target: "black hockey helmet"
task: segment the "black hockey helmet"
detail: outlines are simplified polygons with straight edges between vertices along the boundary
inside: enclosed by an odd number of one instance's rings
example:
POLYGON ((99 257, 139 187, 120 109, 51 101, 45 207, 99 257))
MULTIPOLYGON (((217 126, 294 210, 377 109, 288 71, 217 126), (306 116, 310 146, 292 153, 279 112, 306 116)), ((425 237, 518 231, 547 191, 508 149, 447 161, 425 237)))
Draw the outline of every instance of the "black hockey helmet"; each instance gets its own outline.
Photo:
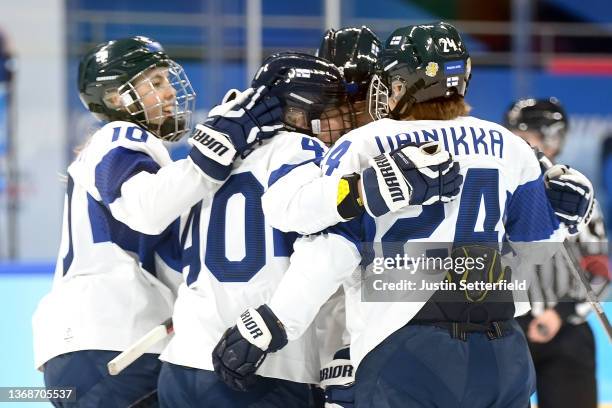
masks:
POLYGON ((517 101, 510 106, 505 115, 504 125, 510 130, 529 131, 535 131, 541 135, 544 145, 548 148, 556 151, 560 151, 564 143, 566 134, 569 124, 565 111, 556 97, 551 97, 546 99, 523 98, 517 101))
POLYGON ((98 45, 83 56, 80 62, 78 77, 78 87, 81 100, 87 109, 99 119, 104 121, 123 120, 136 122, 163 140, 176 141, 191 129, 191 115, 194 109, 195 94, 188 79, 181 66, 169 58, 159 43, 145 37, 138 36, 106 42, 98 45), (154 72, 154 68, 160 68, 160 72, 154 72), (160 96, 165 89, 165 94, 160 96))
POLYGON ((381 56, 381 68, 380 75, 376 75, 371 82, 369 97, 371 115, 376 119, 390 115, 396 118, 409 111, 412 104, 455 95, 465 96, 471 74, 471 60, 467 50, 456 28, 444 21, 430 24, 413 25, 396 29, 387 40, 381 56), (393 86, 401 85, 402 92, 393 110, 389 113, 388 102, 389 93, 393 86))
POLYGON ((325 34, 316 55, 332 62, 341 70, 347 83, 347 90, 351 98, 355 100, 365 100, 372 75, 376 73, 382 48, 382 43, 375 33, 369 28, 365 26, 359 27, 347 27, 337 30, 329 29, 325 34))
POLYGON ((267 85, 270 95, 278 97, 284 110, 284 117, 283 121, 287 129, 317 137, 327 144, 334 142, 321 137, 322 132, 333 131, 343 133, 351 130, 354 126, 354 116, 349 102, 344 79, 338 68, 330 62, 321 58, 309 54, 294 52, 284 52, 272 55, 265 60, 253 79, 251 87, 256 88, 267 85), (334 128, 329 122, 322 125, 322 121, 331 119, 342 114, 342 129, 334 128))

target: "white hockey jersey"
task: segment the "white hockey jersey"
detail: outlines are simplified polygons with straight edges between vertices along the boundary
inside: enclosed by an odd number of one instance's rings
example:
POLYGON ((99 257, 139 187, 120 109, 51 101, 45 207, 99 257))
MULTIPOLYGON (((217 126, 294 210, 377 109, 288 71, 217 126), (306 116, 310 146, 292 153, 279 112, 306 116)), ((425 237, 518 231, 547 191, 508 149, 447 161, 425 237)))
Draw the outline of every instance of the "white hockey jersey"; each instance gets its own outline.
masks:
MULTIPOLYGON (((229 178, 217 192, 210 203, 200 203, 192 208, 181 236, 185 267, 183 271, 184 281, 179 290, 173 317, 175 334, 160 358, 173 364, 213 371, 212 352, 224 332, 235 323, 240 314, 248 307, 257 307, 268 302, 289 265, 289 258, 297 234, 286 234, 269 226, 263 212, 261 198, 266 188, 295 167, 320 159, 326 150, 318 140, 297 133, 283 132, 266 141, 243 160, 238 159, 229 178)), ((259 375, 305 383, 318 383, 319 361, 314 339, 315 329, 307 327, 282 350, 269 356, 258 370, 259 375)))
MULTIPOLYGON (((215 188, 213 183, 206 181, 194 164, 187 159, 173 162, 161 140, 133 123, 116 121, 107 124, 95 133, 68 169, 67 193, 65 199, 62 236, 52 289, 40 302, 33 317, 35 363, 38 368, 51 358, 64 353, 89 349, 122 351, 148 331, 170 316, 180 276, 173 268, 180 272, 180 248, 178 244, 178 217, 215 188)), ((165 344, 158 344, 150 351, 159 353, 165 344)))
POLYGON ((546 197, 538 163, 530 147, 522 140, 499 125, 471 117, 463 117, 452 121, 397 121, 386 119, 374 122, 353 131, 341 138, 328 153, 322 163, 322 174, 330 177, 358 172, 369 166, 367 161, 376 155, 393 150, 409 142, 419 143, 436 140, 458 160, 464 180, 460 195, 455 201, 427 206, 414 206, 374 219, 366 214, 360 220, 331 227, 324 234, 298 239, 290 266, 269 305, 285 326, 290 339, 300 335, 302 331, 313 319, 319 307, 341 285, 345 285, 347 325, 351 340, 351 359, 356 368, 365 355, 392 333, 406 324, 423 306, 425 302, 363 302, 358 265, 362 262, 361 242, 481 242, 501 242, 505 239, 515 243, 549 240, 560 241, 562 237, 557 220, 546 197))

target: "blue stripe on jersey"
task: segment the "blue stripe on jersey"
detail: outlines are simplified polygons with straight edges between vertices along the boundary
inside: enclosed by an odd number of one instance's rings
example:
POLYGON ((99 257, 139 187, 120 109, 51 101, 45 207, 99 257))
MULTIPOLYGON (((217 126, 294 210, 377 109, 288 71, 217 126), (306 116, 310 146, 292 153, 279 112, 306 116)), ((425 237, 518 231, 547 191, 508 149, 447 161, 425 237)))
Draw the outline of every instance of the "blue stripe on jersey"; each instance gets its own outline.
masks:
POLYGON ((179 273, 181 273, 183 268, 182 259, 182 251, 178 237, 180 233, 180 219, 175 219, 166 229, 158 240, 159 244, 155 248, 157 253, 168 266, 179 273))
POLYGON ((273 237, 274 257, 287 257, 291 256, 294 251, 293 246, 296 240, 299 236, 299 234, 295 232, 283 232, 277 229, 273 229, 273 237))
POLYGON ((156 173, 160 167, 150 156, 145 153, 128 149, 124 147, 116 147, 108 152, 97 165, 95 169, 95 185, 98 190, 105 205, 109 205, 114 201, 121 196, 121 185, 133 176, 142 171, 150 173, 156 173))
POLYGON ((346 222, 339 223, 323 231, 325 233, 335 234, 343 237, 349 241, 350 241, 360 252, 362 248, 361 244, 364 238, 362 226, 362 217, 358 217, 346 222))
POLYGON ((371 216, 365 213, 360 216, 349 221, 340 223, 326 229, 321 233, 327 233, 339 235, 343 237, 353 244, 359 252, 362 258, 361 265, 367 266, 371 263, 374 256, 373 242, 376 230, 375 220, 371 216))
POLYGON ((303 165, 306 165, 310 163, 314 163, 318 168, 323 157, 316 157, 318 158, 307 160, 297 164, 285 164, 281 166, 277 169, 271 172, 270 177, 268 181, 268 187, 272 186, 276 182, 294 169, 303 165))
POLYGON ((363 237, 365 244, 362 244, 361 251, 361 265, 366 266, 373 262, 375 254, 373 243, 376 232, 376 224, 375 219, 365 212, 362 216, 362 223, 363 237))
POLYGON ((170 224, 160 235, 146 235, 133 230, 126 225, 115 219, 107 208, 88 194, 88 211, 94 243, 111 242, 118 246, 122 249, 137 254, 143 269, 156 276, 154 257, 156 251, 166 264, 179 272, 182 270, 181 255, 178 238, 179 230, 179 219, 170 224))
POLYGON ((506 225, 508 210, 509 205, 512 197, 512 193, 508 191, 506 191, 506 198, 504 206, 504 209, 502 217, 502 222, 506 225))
POLYGON ((516 242, 524 242, 535 241, 549 238, 559 226, 558 220, 547 198, 544 183, 541 176, 537 179, 526 183, 517 187, 517 188, 509 199, 510 202, 507 208, 507 217, 505 226, 509 240, 516 242))
POLYGON ((63 276, 65 276, 69 268, 72 263, 74 254, 73 250, 72 229, 72 198, 74 187, 74 181, 71 176, 68 176, 67 195, 67 210, 68 246, 68 251, 62 262, 63 268, 63 276))

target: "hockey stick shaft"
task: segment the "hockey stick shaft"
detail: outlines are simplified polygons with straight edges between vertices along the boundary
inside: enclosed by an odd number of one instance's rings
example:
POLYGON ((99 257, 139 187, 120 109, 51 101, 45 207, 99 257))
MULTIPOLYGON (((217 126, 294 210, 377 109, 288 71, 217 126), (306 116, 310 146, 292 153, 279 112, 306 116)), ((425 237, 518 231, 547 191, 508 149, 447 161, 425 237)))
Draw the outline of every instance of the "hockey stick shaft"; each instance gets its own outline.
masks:
MULTIPOLYGON (((610 342, 612 342, 612 326, 596 294, 595 294, 587 277, 579 262, 574 255, 567 241, 564 241, 561 250, 562 255, 565 259, 569 267, 572 274, 580 281, 586 292, 586 298, 591 306, 608 337, 610 342)), ((542 167, 549 170, 553 165, 551 161, 539 151, 536 151, 536 156, 542 167)))
POLYGON ((561 250, 562 254, 569 266, 571 272, 582 284, 586 292, 586 299, 594 310, 597 317, 609 338, 610 342, 612 342, 612 326, 602 306, 593 290, 585 273, 582 269, 578 261, 573 254, 568 242, 564 242, 561 250))
POLYGON ((171 334, 173 331, 173 323, 171 317, 148 332, 135 343, 118 355, 107 364, 107 368, 110 375, 117 375, 136 360, 148 351, 152 346, 161 341, 171 334))

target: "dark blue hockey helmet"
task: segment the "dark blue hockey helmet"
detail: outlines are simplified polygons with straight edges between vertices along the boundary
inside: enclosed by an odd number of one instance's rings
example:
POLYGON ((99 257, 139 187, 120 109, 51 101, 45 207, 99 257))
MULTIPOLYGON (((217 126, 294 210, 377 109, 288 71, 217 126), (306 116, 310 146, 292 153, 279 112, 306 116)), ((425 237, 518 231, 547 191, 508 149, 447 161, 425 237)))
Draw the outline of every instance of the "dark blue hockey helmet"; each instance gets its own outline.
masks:
POLYGON ((284 124, 290 130, 295 131, 317 137, 325 143, 330 144, 343 134, 352 129, 355 124, 354 115, 348 97, 343 76, 337 67, 329 61, 309 54, 294 52, 285 52, 271 55, 265 60, 253 79, 251 86, 256 89, 262 86, 268 87, 270 95, 278 97, 284 110, 284 124))

